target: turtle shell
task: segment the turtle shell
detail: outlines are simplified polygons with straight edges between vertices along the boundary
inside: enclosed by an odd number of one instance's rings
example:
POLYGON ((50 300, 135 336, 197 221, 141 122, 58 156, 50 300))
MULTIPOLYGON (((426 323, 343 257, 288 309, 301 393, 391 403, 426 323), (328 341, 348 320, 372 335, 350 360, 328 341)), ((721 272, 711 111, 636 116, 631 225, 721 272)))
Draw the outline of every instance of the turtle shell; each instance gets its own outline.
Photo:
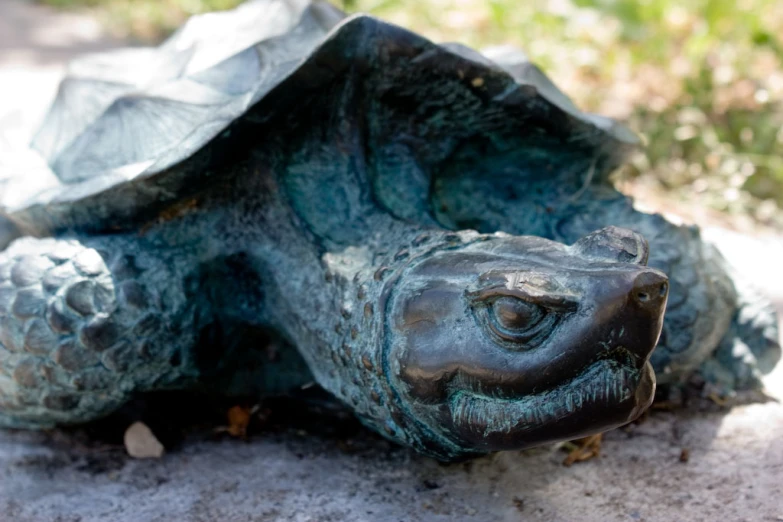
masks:
MULTIPOLYGON (((547 136, 550 148, 576 142, 584 157, 601 157, 601 172, 612 170, 639 143, 634 135, 610 119, 583 113, 518 51, 498 47, 483 54, 456 44, 437 45, 403 29, 364 15, 349 17, 328 4, 303 0, 254 0, 234 10, 192 17, 178 32, 157 48, 136 48, 89 56, 71 64, 47 115, 27 151, 0 161, 0 213, 26 234, 44 236, 64 229, 93 231, 127 229, 137 226, 164 205, 185 197, 194 186, 208 187, 232 142, 240 138, 243 120, 262 122, 301 103, 304 98, 323 96, 337 77, 360 85, 368 101, 365 117, 373 121, 373 128, 385 128, 384 117, 408 122, 407 127, 389 126, 389 132, 374 133, 375 147, 382 149, 404 135, 408 144, 424 140, 427 146, 407 146, 405 154, 422 154, 416 161, 429 173, 468 135, 491 130, 495 118, 523 118, 529 136, 547 136), (470 120, 470 113, 483 115, 483 121, 470 120), (466 103, 465 92, 476 99, 466 103)), ((394 155, 379 155, 389 168, 374 168, 381 187, 395 183, 394 155)), ((339 99, 325 99, 321 103, 345 103, 339 99)), ((253 146, 264 146, 256 135, 253 146)))

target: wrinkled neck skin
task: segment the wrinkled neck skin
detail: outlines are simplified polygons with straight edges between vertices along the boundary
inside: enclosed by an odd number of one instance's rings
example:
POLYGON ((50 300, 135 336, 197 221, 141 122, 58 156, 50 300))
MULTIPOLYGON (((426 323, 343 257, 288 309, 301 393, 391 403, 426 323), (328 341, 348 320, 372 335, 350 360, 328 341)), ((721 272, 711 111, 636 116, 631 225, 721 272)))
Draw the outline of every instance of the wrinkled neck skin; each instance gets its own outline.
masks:
POLYGON ((420 448, 431 437, 420 437, 420 427, 416 419, 401 413, 404 409, 391 385, 384 359, 386 311, 384 307, 393 282, 412 257, 450 242, 470 241, 477 234, 470 232, 456 234, 438 230, 424 230, 378 215, 368 217, 368 224, 382 232, 363 245, 330 244, 328 239, 322 241, 303 264, 300 256, 283 262, 278 256, 286 253, 295 254, 292 250, 276 251, 270 260, 263 251, 256 253, 266 268, 263 322, 279 332, 297 348, 307 363, 316 382, 351 407, 361 420, 370 427, 396 441, 420 448))
MULTIPOLYGON (((259 156, 249 160, 240 180, 225 184, 220 191, 210 191, 210 210, 193 219, 193 234, 208 234, 214 244, 207 250, 218 256, 205 263, 215 278, 208 295, 212 315, 222 324, 248 324, 273 333, 285 343, 294 346, 309 369, 288 380, 291 387, 314 381, 351 407, 364 423, 398 442, 418 447, 416 420, 396 415, 394 392, 384 374, 382 359, 384 313, 379 308, 387 282, 421 252, 460 244, 479 236, 474 232, 455 232, 410 224, 382 212, 369 198, 367 188, 358 181, 350 184, 310 178, 315 167, 296 163, 274 164, 274 160, 259 156), (340 209, 350 209, 349 213, 340 214, 340 209)), ((259 390, 270 394, 283 391, 277 383, 259 390)), ((337 164, 347 156, 331 158, 331 165, 337 164)), ((242 352, 236 359, 242 364, 242 352)), ((232 344, 236 339, 222 339, 232 344)))

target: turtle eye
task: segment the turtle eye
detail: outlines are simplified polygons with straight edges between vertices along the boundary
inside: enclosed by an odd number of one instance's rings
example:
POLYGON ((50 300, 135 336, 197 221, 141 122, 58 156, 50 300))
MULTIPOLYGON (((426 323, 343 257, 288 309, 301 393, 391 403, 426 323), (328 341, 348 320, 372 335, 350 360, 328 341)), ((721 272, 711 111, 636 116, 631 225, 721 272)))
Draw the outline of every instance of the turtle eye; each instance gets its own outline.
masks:
POLYGON ((549 303, 531 296, 523 296, 518 292, 510 292, 503 289, 492 288, 470 293, 471 302, 478 322, 498 341, 507 348, 514 350, 527 350, 536 347, 550 335, 561 318, 573 308, 572 303, 549 303))
POLYGON ((544 309, 536 304, 530 303, 521 299, 507 296, 495 299, 491 306, 492 319, 497 323, 497 326, 510 332, 523 332, 534 327, 542 320, 546 313, 544 309))
POLYGON ((527 348, 531 348, 535 345, 537 337, 544 337, 548 332, 556 315, 541 306, 514 296, 503 296, 492 300, 486 308, 487 318, 486 316, 487 325, 492 333, 503 341, 514 343, 514 347, 518 349, 520 344, 527 348))
POLYGON ((506 348, 518 351, 535 348, 550 336, 561 319, 578 308, 578 302, 574 295, 553 292, 545 293, 539 292, 535 293, 526 291, 518 286, 512 289, 504 286, 493 286, 465 293, 468 301, 480 326, 506 348))

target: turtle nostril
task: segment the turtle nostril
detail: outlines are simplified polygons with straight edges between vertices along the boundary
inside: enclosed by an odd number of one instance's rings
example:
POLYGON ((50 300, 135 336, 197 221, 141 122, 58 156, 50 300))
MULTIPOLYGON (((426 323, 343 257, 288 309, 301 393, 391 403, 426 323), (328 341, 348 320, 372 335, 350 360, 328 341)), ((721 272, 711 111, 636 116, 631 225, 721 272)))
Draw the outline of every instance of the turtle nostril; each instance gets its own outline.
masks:
POLYGON ((632 298, 635 302, 644 307, 656 308, 664 303, 668 290, 668 282, 665 275, 653 270, 645 270, 637 275, 633 283, 633 289, 631 293, 632 298))

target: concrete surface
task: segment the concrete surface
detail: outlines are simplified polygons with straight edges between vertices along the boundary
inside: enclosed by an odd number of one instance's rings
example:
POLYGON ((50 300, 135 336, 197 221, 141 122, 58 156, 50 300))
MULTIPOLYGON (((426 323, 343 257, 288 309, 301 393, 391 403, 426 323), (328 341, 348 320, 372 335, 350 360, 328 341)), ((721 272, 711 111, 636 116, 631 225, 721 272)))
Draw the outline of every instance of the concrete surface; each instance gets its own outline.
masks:
MULTIPOLYGON (((196 431, 179 448, 159 460, 138 461, 127 458, 121 446, 103 444, 78 431, 39 433, 0 431, 0 522, 181 521, 227 522, 242 521, 344 522, 455 521, 783 521, 783 406, 777 400, 726 409, 696 400, 685 410, 654 412, 643 423, 607 434, 601 457, 569 468, 560 465, 565 454, 554 446, 522 453, 506 453, 446 467, 361 431, 348 439, 311 435, 292 429, 255 436, 250 442, 213 438, 209 433, 196 431)), ((15 123, 20 131, 4 139, 24 140, 52 95, 64 61, 77 53, 115 45, 89 17, 57 13, 16 0, 0 0, 0 124, 15 123)), ((783 313, 783 237, 751 238, 716 228, 705 231, 741 269, 771 294, 783 313)), ((783 399, 783 366, 767 379, 769 396, 783 399)))

